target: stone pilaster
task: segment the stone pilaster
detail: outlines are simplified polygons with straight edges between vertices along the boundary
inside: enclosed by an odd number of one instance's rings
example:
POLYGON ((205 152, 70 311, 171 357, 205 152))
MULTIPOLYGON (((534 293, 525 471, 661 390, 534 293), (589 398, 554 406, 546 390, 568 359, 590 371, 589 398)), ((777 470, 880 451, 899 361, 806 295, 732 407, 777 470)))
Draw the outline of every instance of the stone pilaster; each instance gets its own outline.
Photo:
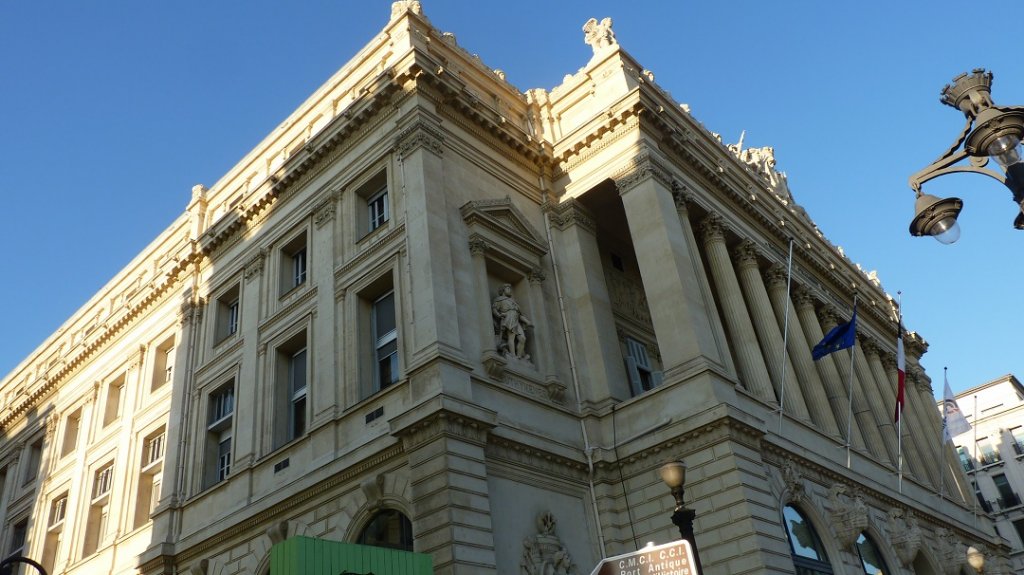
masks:
MULTIPOLYGON (((862 451, 866 450, 863 434, 856 420, 850 417, 850 410, 845 382, 840 376, 832 354, 813 362, 819 374, 828 402, 840 431, 840 435, 848 440, 853 448, 862 451)), ((815 300, 812 294, 804 288, 798 286, 794 291, 794 301, 804 334, 808 351, 824 338, 824 334, 815 310, 815 300)))
POLYGON ((694 256, 691 239, 686 236, 677 213, 668 174, 651 155, 644 154, 635 158, 635 165, 625 174, 616 178, 647 299, 658 304, 656 312, 651 315, 664 369, 666 383, 709 368, 723 371, 725 353, 714 337, 713 317, 715 310, 704 301, 696 270, 703 266, 694 256))
POLYGON ((488 435, 497 420, 495 413, 443 397, 438 397, 395 419, 392 423, 392 434, 400 438, 408 460, 412 503, 411 508, 416 551, 433 555, 434 573, 447 575, 494 574, 496 570, 492 516, 488 486, 485 450, 488 435))
POLYGON ((824 432, 835 437, 841 437, 838 426, 823 385, 816 369, 810 352, 811 346, 807 345, 799 319, 787 291, 787 272, 784 266, 775 264, 766 271, 766 280, 768 291, 779 326, 785 330, 788 322, 787 349, 798 383, 812 420, 824 432))
POLYGON ((792 366, 783 349, 781 332, 779 328, 760 273, 757 249, 750 240, 744 240, 735 250, 736 267, 740 285, 746 300, 749 313, 762 348, 763 356, 769 369, 776 396, 782 398, 785 411, 791 416, 807 421, 811 421, 806 404, 792 366))
POLYGON ((765 361, 762 355, 750 317, 747 312, 742 292, 726 246, 723 222, 719 216, 711 215, 704 219, 701 225, 702 237, 711 272, 723 312, 724 320, 736 359, 740 380, 744 387, 760 400, 773 405, 778 404, 765 361))

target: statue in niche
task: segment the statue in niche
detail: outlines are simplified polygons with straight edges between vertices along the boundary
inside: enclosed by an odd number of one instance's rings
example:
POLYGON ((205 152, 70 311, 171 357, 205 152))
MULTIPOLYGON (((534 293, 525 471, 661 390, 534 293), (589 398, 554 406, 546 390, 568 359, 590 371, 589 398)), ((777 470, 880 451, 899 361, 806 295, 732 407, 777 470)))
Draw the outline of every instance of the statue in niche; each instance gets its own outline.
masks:
POLYGON ((508 357, 529 360, 529 356, 525 353, 527 338, 525 328, 533 325, 522 312, 519 305, 512 296, 512 285, 507 283, 498 290, 497 295, 492 303, 492 311, 496 324, 496 332, 499 337, 499 352, 508 357))
POLYGON ((596 18, 592 18, 587 21, 583 27, 585 34, 585 43, 591 46, 595 54, 601 50, 617 44, 614 33, 612 29, 612 18, 606 17, 599 23, 596 18))
POLYGON ((540 514, 537 519, 538 533, 524 539, 521 566, 521 575, 577 575, 578 572, 567 550, 554 532, 556 521, 553 515, 549 510, 540 514))

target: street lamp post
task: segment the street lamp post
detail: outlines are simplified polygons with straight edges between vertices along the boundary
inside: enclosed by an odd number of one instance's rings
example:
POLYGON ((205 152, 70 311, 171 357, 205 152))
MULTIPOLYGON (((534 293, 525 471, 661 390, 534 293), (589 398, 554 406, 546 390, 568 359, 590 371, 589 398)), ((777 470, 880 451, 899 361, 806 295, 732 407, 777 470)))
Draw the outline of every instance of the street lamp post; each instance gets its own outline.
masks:
POLYGON ((13 566, 18 563, 22 563, 30 565, 42 575, 47 575, 47 571, 40 564, 33 560, 22 556, 12 556, 0 561, 0 575, 10 575, 13 571, 13 566))
POLYGON ((978 549, 972 546, 967 549, 966 555, 968 564, 979 574, 984 574, 984 567, 985 559, 983 553, 978 549))
POLYGON ((921 186, 927 181, 949 173, 970 172, 987 175, 1004 184, 1010 191, 1020 211, 1013 224, 1016 229, 1024 229, 1024 162, 1022 162, 1021 141, 1024 136, 1024 106, 997 107, 991 99, 990 91, 993 74, 982 69, 974 69, 970 75, 965 73, 955 78, 942 91, 941 102, 962 111, 968 121, 953 145, 936 161, 910 177, 909 184, 916 194, 915 216, 910 225, 910 233, 915 236, 931 235, 944 244, 954 243, 959 237, 960 231, 956 219, 964 203, 958 198, 942 198, 922 193, 921 186), (990 157, 1002 166, 1004 174, 985 167, 990 157), (970 164, 957 164, 966 158, 970 164))
POLYGON ((659 474, 662 480, 670 489, 676 504, 671 520, 678 528, 682 539, 689 542, 693 555, 697 573, 703 573, 694 534, 693 524, 696 514, 694 510, 685 508, 683 499, 686 467, 682 461, 673 461, 663 465, 659 470, 659 474))

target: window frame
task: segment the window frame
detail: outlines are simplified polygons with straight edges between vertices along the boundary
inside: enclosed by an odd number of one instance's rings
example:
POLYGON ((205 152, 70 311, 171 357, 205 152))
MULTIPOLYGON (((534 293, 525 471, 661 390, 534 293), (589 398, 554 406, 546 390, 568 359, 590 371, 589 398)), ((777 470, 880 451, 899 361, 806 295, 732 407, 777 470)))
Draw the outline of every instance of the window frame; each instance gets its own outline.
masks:
POLYGON ((237 379, 233 377, 213 387, 207 395, 206 412, 204 434, 205 438, 202 471, 202 489, 209 489, 228 480, 233 461, 234 443, 233 431, 237 392, 237 379), (225 453, 223 447, 225 443, 229 444, 225 453))
POLYGON ((370 322, 371 326, 371 341, 373 352, 373 383, 375 391, 380 391, 395 384, 399 381, 398 327, 398 313, 394 289, 390 289, 385 293, 375 298, 371 304, 370 322), (390 297, 390 314, 392 322, 391 328, 383 333, 379 333, 380 304, 390 297), (390 373, 390 381, 384 382, 384 360, 388 363, 388 373, 390 373), (382 356, 382 350, 391 349, 382 356))

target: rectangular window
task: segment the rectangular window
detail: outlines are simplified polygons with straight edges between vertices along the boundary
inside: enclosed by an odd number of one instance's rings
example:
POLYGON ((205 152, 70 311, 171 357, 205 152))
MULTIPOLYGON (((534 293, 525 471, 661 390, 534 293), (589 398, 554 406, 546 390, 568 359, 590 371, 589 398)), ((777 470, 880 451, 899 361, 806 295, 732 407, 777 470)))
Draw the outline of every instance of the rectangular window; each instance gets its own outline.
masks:
POLYGON ((386 223, 389 219, 388 190, 386 186, 374 194, 367 199, 368 223, 368 231, 373 231, 386 223))
POLYGON ((278 346, 275 355, 274 405, 275 412, 272 416, 274 437, 274 449, 278 448, 307 433, 308 396, 309 382, 308 371, 309 367, 306 331, 303 330, 278 346))
POLYGON ((1019 426, 1009 430, 1013 439, 1013 448, 1016 455, 1024 455, 1024 427, 1019 426))
POLYGON ((235 391, 233 381, 216 389, 209 397, 207 435, 205 451, 204 482, 205 486, 209 487, 227 479, 230 474, 233 436, 233 415, 235 391))
POLYGON ((78 438, 81 422, 81 407, 67 416, 64 426, 63 439, 60 453, 61 457, 65 457, 73 452, 77 445, 78 438))
POLYGON ((214 340, 218 343, 237 333, 239 327, 240 311, 240 288, 238 284, 231 288, 217 297, 215 328, 216 332, 214 340))
POLYGON ((976 449, 976 453, 980 453, 979 462, 982 466, 992 465, 1001 462, 1002 458, 995 446, 991 444, 987 438, 981 438, 977 440, 976 449))
POLYGON ((27 447, 24 472, 23 477, 23 486, 26 486, 33 482, 38 476, 42 462, 43 440, 39 439, 27 447))
POLYGON ((384 389, 398 381, 398 342, 394 290, 373 301, 371 318, 373 329, 374 356, 375 360, 374 383, 377 390, 384 389))
POLYGON ((134 528, 139 528, 147 523, 159 500, 161 487, 162 465, 164 457, 166 433, 165 428, 161 428, 151 434, 143 440, 142 458, 138 481, 137 492, 134 502, 135 507, 134 528))
POLYGON ((10 543, 8 549, 8 556, 18 555, 22 555, 27 538, 28 528, 28 519, 24 518, 15 523, 12 528, 10 543))
POLYGON ((1018 549, 1024 548, 1024 519, 1019 519, 1012 522, 1018 537, 1020 541, 1020 545, 1017 546, 1017 550, 1018 549))
POLYGON ((112 484, 113 474, 113 464, 109 464, 95 472, 93 487, 92 496, 93 501, 106 497, 110 492, 112 484))
POLYGON ((60 526, 63 522, 66 516, 68 497, 66 493, 52 500, 48 522, 48 528, 52 529, 60 526))
POLYGON ((972 472, 974 468, 973 460, 968 452, 964 447, 960 446, 956 446, 956 451, 959 457, 959 459, 963 468, 966 472, 972 472))
POLYGON ((104 409, 103 426, 106 427, 118 420, 122 412, 122 406, 124 398, 125 379, 123 375, 107 385, 107 390, 106 401, 104 409))
POLYGON ((1021 504, 1021 501, 1010 485, 1004 473, 991 476, 993 481, 999 494, 999 504, 1002 509, 1007 509, 1021 504))
POLYGON ((288 386, 290 398, 289 415, 290 440, 304 435, 306 430, 306 407, 307 385, 306 373, 307 369, 306 358, 307 353, 305 347, 291 356, 288 361, 288 386))
POLYGON ((307 281, 308 277, 307 234, 303 232, 284 245, 280 251, 280 294, 283 295, 303 284, 307 281))
POLYGON ((159 463, 163 460, 164 454, 166 433, 162 429, 159 433, 148 438, 144 441, 143 450, 143 468, 147 468, 151 466, 159 463))
POLYGON ((154 370, 151 385, 151 391, 155 391, 172 381, 174 372, 175 356, 176 349, 174 345, 174 337, 172 336, 157 346, 155 353, 154 370))
POLYGON ((634 396, 647 392, 661 384, 661 373, 653 370, 646 345, 638 340, 628 336, 625 337, 626 353, 625 359, 627 372, 630 382, 632 391, 634 396))

